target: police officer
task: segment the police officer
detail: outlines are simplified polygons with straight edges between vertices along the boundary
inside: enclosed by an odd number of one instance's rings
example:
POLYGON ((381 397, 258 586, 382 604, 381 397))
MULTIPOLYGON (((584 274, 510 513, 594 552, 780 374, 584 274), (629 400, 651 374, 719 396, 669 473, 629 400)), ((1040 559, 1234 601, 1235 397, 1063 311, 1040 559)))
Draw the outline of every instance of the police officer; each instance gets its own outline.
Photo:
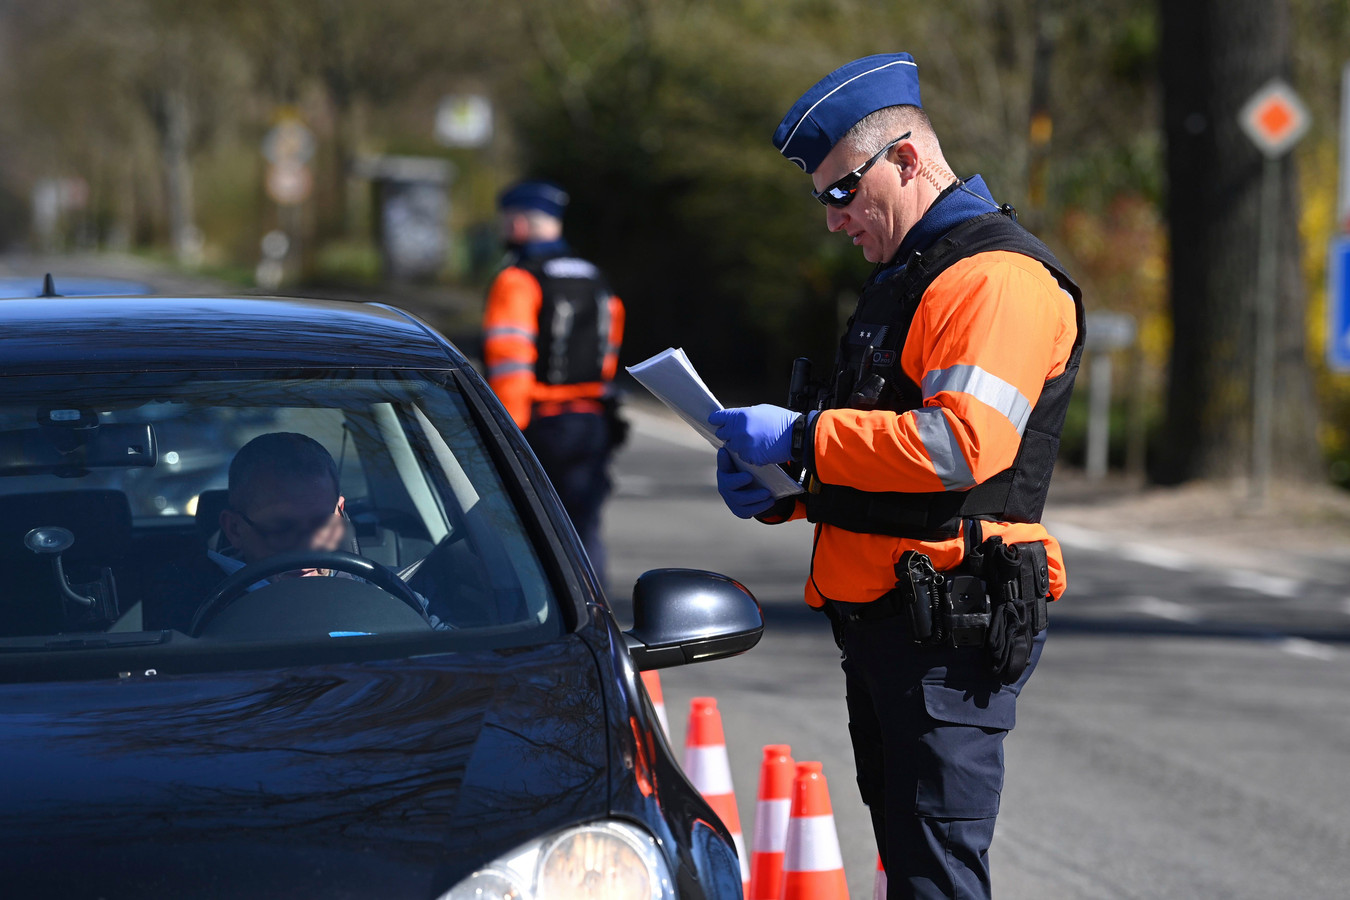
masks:
POLYGON ((733 513, 771 523, 803 516, 817 524, 805 601, 828 614, 843 652, 850 730, 862 799, 869 807, 892 898, 990 897, 988 857, 1003 780, 1003 739, 1014 724, 1015 701, 1038 662, 1045 639, 1046 603, 1064 592, 1065 572, 1058 543, 1038 524, 1081 351, 1081 292, 1047 248, 1018 225, 1012 209, 999 206, 979 175, 963 181, 953 174, 920 100, 917 66, 909 54, 896 52, 852 61, 824 77, 790 108, 772 139, 782 155, 809 174, 830 231, 844 233, 875 267, 839 345, 834 370, 813 401, 795 410, 766 405, 720 411, 709 419, 728 447, 749 462, 796 464, 802 469, 805 494, 776 502, 720 450, 718 488, 733 513))
POLYGON ((605 575, 605 556, 600 534, 601 509, 611 487, 607 466, 614 447, 623 440, 611 384, 616 371, 624 324, 624 307, 594 264, 572 255, 562 233, 562 218, 570 197, 552 182, 531 180, 514 185, 499 197, 501 228, 510 256, 490 287, 484 320, 484 358, 489 384, 526 437, 561 498, 603 584, 605 575))

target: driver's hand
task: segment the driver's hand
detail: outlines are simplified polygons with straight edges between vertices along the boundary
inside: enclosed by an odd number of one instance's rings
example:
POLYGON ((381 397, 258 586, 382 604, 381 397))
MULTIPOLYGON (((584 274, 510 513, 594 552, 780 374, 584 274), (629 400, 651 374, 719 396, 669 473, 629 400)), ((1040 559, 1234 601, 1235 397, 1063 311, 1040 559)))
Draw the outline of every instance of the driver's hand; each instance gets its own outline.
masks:
POLYGON ((321 576, 326 577, 331 575, 331 570, 312 568, 287 571, 274 577, 274 580, 283 580, 301 577, 321 576))

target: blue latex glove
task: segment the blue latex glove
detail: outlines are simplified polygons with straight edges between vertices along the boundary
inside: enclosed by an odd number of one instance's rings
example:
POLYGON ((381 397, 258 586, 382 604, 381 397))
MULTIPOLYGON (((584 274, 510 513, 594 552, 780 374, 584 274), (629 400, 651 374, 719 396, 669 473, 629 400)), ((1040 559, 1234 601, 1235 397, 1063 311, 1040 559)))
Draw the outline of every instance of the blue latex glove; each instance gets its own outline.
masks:
POLYGON ((787 409, 767 404, 760 404, 752 407, 727 409, 713 412, 708 419, 709 424, 715 427, 717 437, 725 442, 727 448, 746 462, 757 465, 791 462, 791 436, 793 425, 802 414, 787 409))
POLYGON ((725 448, 719 448, 717 452, 717 482, 719 492, 730 510, 738 517, 748 519, 767 510, 774 505, 775 501, 770 491, 755 482, 751 474, 737 469, 735 462, 725 448))

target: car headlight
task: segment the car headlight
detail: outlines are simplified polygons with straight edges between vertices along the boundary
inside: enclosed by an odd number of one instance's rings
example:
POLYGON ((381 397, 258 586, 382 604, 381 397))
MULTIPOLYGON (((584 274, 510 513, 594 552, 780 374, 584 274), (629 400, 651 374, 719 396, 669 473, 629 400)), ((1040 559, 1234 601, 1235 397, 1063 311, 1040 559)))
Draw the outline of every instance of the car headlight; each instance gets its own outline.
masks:
POLYGON ((675 893, 667 865, 652 836, 633 824, 612 820, 574 827, 522 846, 475 872, 441 896, 438 900, 674 900, 675 893))

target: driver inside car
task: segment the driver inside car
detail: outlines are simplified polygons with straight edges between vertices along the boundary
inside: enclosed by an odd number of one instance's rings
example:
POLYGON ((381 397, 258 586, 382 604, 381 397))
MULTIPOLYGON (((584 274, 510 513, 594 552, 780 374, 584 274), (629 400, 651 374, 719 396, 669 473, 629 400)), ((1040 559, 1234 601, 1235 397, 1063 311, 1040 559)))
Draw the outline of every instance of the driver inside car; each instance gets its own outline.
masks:
MULTIPOLYGON (((162 626, 187 631, 198 602, 224 578, 249 565, 263 562, 279 554, 306 550, 320 552, 355 549, 347 544, 349 523, 343 514, 344 498, 340 493, 337 464, 320 442, 300 433, 276 432, 255 437, 236 453, 228 472, 228 505, 219 515, 219 531, 208 541, 206 569, 194 565, 195 574, 178 570, 176 597, 162 626), (183 577, 203 583, 183 592, 183 577)), ((307 568, 279 574, 249 587, 253 591, 275 580, 298 577, 330 577, 356 579, 354 575, 327 569, 307 568)), ((431 613, 426 597, 416 594, 432 628, 446 631, 450 626, 431 613)))
MULTIPOLYGON (((331 551, 342 549, 346 528, 337 467, 331 455, 319 442, 300 433, 280 432, 257 436, 237 452, 230 466, 228 505, 219 515, 219 529, 208 548, 208 556, 227 576, 249 564, 259 563, 281 553, 300 550, 331 551)), ((284 573, 276 578, 347 575, 313 568, 284 573)))

